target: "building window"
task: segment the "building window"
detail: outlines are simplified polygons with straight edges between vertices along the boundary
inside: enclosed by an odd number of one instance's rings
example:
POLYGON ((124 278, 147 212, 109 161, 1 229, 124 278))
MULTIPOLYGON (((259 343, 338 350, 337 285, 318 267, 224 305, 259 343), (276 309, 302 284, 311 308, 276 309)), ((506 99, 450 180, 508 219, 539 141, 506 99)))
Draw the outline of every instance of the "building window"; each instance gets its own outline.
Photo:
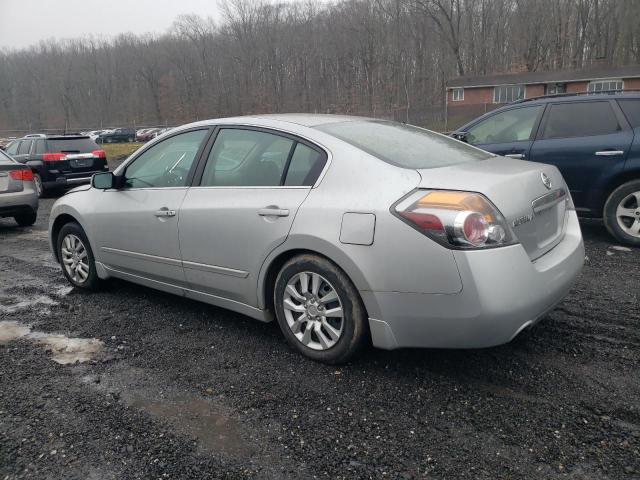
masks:
POLYGON ((547 95, 551 95, 562 94, 566 93, 566 83, 550 83, 552 84, 547 84, 545 87, 545 94, 547 95))
POLYGON ((493 103, 508 103, 525 98, 525 85, 506 85, 504 86, 498 86, 494 87, 494 94, 493 103))
POLYGON ((461 101, 465 100, 464 99, 464 88, 453 88, 452 91, 452 98, 454 102, 461 101))
POLYGON ((623 90, 624 85, 622 80, 603 80, 601 81, 593 81, 588 84, 587 92, 592 93, 596 93, 610 91, 616 91, 623 90))

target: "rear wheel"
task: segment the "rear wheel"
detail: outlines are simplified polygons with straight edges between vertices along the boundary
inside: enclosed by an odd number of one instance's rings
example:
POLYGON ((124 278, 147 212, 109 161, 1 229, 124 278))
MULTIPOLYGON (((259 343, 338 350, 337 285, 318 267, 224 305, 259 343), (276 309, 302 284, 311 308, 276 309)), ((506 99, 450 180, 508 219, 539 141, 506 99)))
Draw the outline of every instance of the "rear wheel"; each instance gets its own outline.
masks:
POLYGON ((64 225, 60 230, 57 240, 57 252, 64 275, 73 286, 89 290, 95 290, 99 285, 100 280, 97 275, 94 257, 88 240, 81 226, 75 222, 71 222, 64 225))
POLYGON ((285 263, 277 277, 274 292, 274 304, 279 325, 289 343, 306 356, 314 360, 330 364, 344 363, 357 354, 365 342, 367 331, 367 318, 363 304, 355 287, 344 272, 326 258, 308 254, 295 257, 285 263))
POLYGON ((36 212, 32 212, 28 213, 16 216, 14 218, 18 225, 24 227, 31 226, 36 222, 37 216, 36 212))
POLYGON ((633 246, 640 247, 640 180, 634 180, 620 186, 612 192, 605 204, 603 217, 605 225, 609 232, 618 240, 622 243, 633 246))
POLYGON ((135 140, 134 137, 129 137, 128 140, 129 143, 135 142, 133 141, 135 140))

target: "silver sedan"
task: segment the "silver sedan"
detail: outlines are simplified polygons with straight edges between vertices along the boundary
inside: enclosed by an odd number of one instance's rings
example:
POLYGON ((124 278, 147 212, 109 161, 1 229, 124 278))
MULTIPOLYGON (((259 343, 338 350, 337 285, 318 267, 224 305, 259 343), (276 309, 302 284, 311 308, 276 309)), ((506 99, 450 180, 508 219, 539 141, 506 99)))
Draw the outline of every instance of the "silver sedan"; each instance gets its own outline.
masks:
POLYGON ((564 181, 556 167, 496 156, 431 131, 394 122, 354 117, 291 114, 232 118, 206 121, 179 127, 147 144, 113 172, 95 174, 91 187, 80 187, 55 202, 50 218, 50 236, 53 252, 68 280, 76 287, 95 289, 103 279, 115 277, 227 308, 266 322, 276 319, 287 340, 307 357, 329 363, 345 362, 369 342, 383 350, 405 347, 478 348, 505 343, 535 323, 564 298, 584 265, 584 249, 577 216, 564 181))

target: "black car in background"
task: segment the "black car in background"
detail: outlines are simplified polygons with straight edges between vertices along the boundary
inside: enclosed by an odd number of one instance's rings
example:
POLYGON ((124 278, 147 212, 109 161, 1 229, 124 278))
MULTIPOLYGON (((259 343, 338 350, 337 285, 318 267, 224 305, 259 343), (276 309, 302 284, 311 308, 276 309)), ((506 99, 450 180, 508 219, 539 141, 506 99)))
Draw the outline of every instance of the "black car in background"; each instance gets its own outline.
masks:
POLYGON ((96 141, 99 143, 115 143, 134 142, 136 139, 136 130, 132 128, 117 128, 115 129, 100 133, 96 141))
POLYGON ((7 146, 6 152, 17 161, 30 167, 34 175, 34 183, 39 197, 43 196, 47 190, 64 188, 90 183, 91 177, 94 173, 107 171, 108 167, 105 153, 89 136, 74 135, 52 136, 34 134, 15 140, 7 146))

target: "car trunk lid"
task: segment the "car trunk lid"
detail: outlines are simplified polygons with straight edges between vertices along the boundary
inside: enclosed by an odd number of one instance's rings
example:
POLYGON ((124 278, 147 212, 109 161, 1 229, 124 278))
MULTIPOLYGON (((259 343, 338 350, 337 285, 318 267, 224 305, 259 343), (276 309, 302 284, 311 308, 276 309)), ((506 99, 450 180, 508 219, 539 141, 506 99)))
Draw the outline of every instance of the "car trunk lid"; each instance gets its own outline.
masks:
POLYGON ((531 259, 535 260, 549 251, 563 239, 568 196, 566 185, 560 173, 556 167, 544 164, 509 159, 502 157, 493 157, 486 160, 461 164, 448 167, 418 170, 422 179, 419 187, 429 189, 442 189, 478 192, 486 196, 500 211, 531 259))

